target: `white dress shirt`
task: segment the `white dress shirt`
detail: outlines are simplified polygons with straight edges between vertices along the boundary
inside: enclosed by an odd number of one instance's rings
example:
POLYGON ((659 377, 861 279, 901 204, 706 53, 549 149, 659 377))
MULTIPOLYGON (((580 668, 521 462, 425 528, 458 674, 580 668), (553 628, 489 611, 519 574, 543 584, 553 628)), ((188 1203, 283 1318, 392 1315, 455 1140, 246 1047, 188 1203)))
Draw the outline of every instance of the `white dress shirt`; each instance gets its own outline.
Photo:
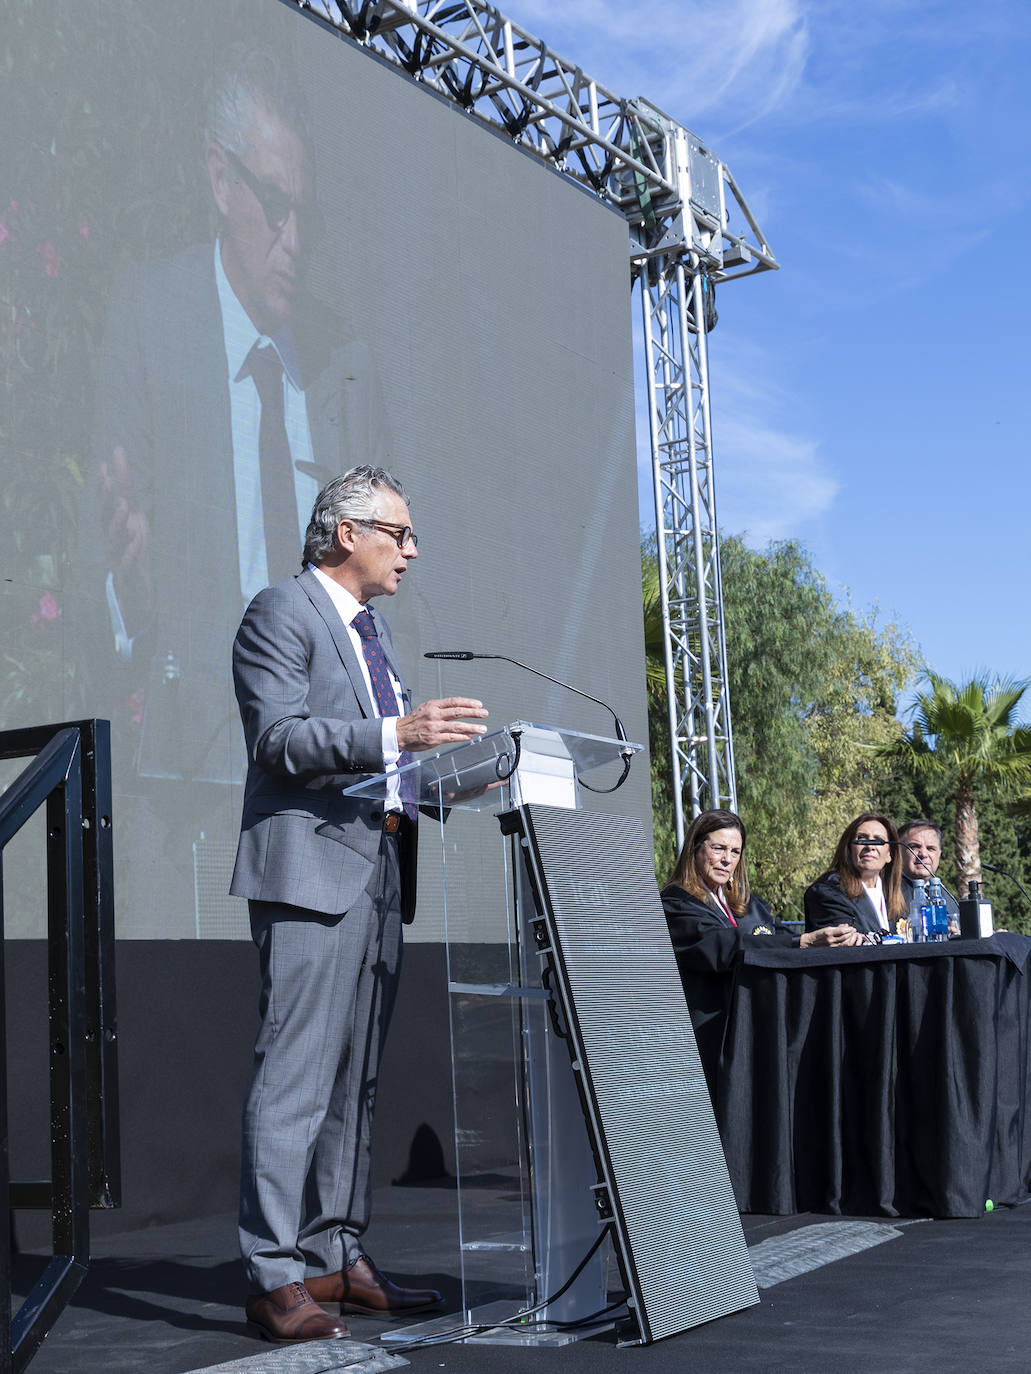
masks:
MULTIPOLYGON (((309 562, 308 567, 325 589, 340 617, 354 649, 374 711, 379 714, 360 635, 351 622, 358 613, 365 608, 346 588, 309 562)), ((396 767, 400 757, 396 734, 397 716, 380 717, 382 726, 382 743, 385 771, 396 767)), ((402 810, 399 780, 395 777, 388 780, 386 810, 402 810)), ((400 683, 387 663, 388 674, 397 704, 398 715, 404 714, 405 709, 400 683)))
POLYGON ((874 908, 881 930, 886 932, 890 931, 883 886, 880 877, 878 876, 873 887, 864 887, 864 892, 867 899, 874 908))

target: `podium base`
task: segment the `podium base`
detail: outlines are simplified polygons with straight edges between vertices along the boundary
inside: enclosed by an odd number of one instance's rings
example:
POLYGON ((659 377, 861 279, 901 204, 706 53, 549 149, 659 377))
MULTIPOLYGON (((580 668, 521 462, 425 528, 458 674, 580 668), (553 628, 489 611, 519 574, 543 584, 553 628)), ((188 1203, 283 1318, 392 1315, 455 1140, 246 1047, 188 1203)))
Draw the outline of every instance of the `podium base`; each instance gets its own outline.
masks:
POLYGON ((473 1344, 548 1347, 563 1346, 615 1328, 618 1320, 609 1314, 578 1329, 551 1329, 546 1322, 538 1325, 532 1317, 511 1326, 495 1325, 515 1316, 521 1309, 516 1301, 510 1299, 496 1301, 403 1328, 381 1332, 380 1341, 385 1345, 403 1349, 404 1345, 447 1336, 472 1326, 489 1328, 455 1339, 454 1344, 473 1344))

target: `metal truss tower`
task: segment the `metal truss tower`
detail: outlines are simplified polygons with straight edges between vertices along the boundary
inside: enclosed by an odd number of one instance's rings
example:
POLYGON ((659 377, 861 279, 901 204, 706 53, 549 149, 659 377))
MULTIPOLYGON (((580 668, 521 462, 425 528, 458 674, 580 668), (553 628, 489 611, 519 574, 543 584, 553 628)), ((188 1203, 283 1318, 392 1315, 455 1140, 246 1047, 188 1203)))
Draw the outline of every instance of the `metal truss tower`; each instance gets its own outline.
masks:
POLYGON ((709 409, 705 316, 711 297, 706 278, 693 263, 663 258, 641 273, 646 368, 650 389, 649 419, 656 520, 656 546, 664 637, 666 683, 676 835, 679 849, 685 830, 685 801, 693 812, 724 805, 736 811, 736 788, 728 692, 709 409))
POLYGON ((707 332, 715 321, 714 286, 778 266, 728 168, 693 134, 646 100, 620 99, 483 0, 291 0, 408 74, 596 194, 623 214, 630 226, 630 268, 641 292, 663 625, 677 841, 682 842, 686 812, 736 802, 710 419, 707 332))

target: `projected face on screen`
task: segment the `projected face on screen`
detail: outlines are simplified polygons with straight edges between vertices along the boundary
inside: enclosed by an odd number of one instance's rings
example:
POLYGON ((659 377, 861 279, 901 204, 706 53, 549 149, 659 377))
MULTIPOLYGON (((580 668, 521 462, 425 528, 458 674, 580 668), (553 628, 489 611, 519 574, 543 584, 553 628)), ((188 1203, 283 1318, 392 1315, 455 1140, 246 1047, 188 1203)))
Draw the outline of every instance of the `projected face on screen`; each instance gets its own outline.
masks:
POLYGON ((317 223, 310 154, 303 140, 266 102, 258 98, 246 102, 250 116, 243 133, 244 150, 241 154, 216 144, 208 150, 208 166, 214 199, 221 217, 221 262, 234 293, 259 331, 270 336, 289 323, 306 253, 315 234, 317 223))

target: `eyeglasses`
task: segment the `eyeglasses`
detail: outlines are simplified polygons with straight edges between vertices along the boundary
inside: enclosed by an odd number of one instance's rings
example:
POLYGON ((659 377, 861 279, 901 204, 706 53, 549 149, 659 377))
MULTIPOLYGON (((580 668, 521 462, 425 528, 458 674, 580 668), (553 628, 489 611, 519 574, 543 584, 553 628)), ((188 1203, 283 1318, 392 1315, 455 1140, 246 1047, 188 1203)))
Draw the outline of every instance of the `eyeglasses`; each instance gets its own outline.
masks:
POLYGON ((409 525, 396 525, 376 520, 356 520, 355 523, 373 527, 391 535, 395 539, 398 549, 403 550, 406 544, 411 542, 412 546, 418 548, 418 537, 409 525))
POLYGON ((873 847, 877 848, 889 845, 890 841, 885 838, 869 836, 860 834, 851 841, 851 844, 858 847, 873 847))
POLYGON ((297 202, 278 186, 260 179, 231 150, 223 148, 222 152, 248 187, 261 207, 269 230, 274 233, 280 232, 286 223, 292 210, 295 215, 299 235, 309 242, 314 242, 321 235, 324 226, 321 212, 316 204, 297 202))

